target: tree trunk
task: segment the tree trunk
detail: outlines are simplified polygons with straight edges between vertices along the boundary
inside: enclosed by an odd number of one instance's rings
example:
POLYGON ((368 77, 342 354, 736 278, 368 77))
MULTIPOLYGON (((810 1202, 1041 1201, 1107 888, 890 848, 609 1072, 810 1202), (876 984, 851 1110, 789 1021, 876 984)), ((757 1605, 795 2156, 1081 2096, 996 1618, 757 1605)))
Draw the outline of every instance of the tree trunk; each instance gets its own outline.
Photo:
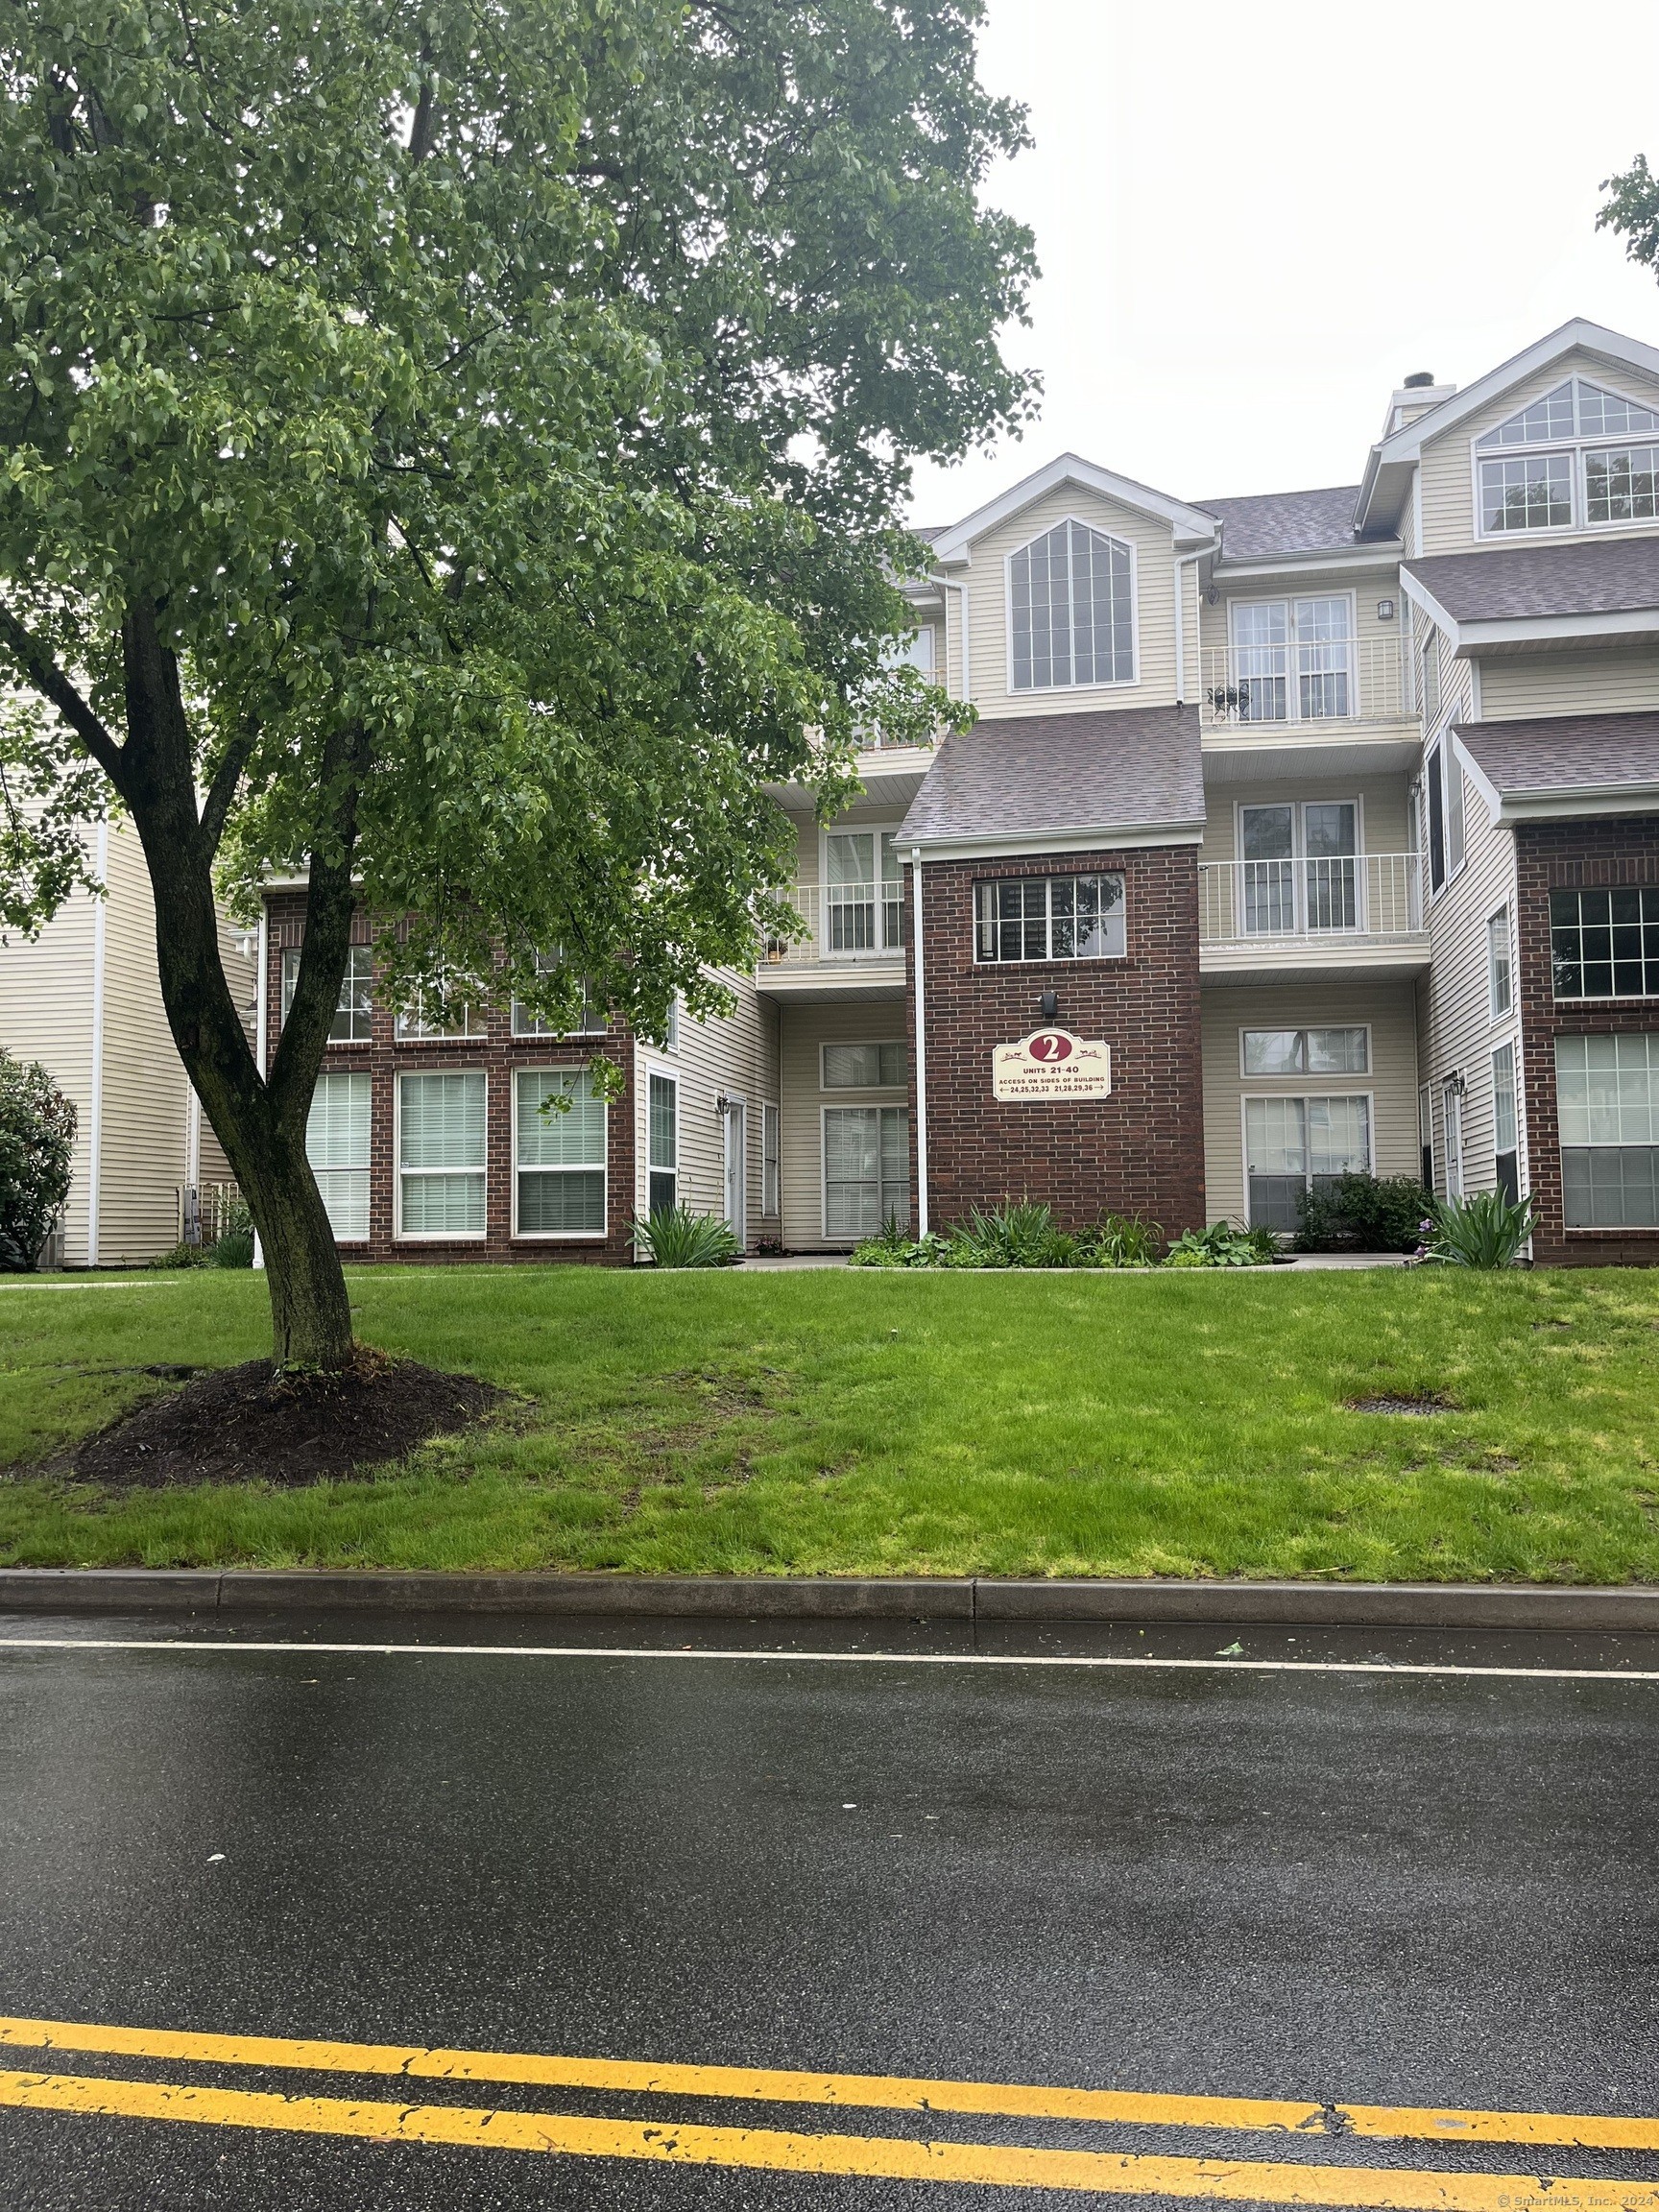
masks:
POLYGON ((337 1371, 350 1363, 353 1342, 348 1291, 330 1224, 307 1159, 302 1122, 297 1133, 279 1124, 269 1131, 266 1142, 241 1148, 247 1165, 239 1165, 223 1132, 219 1131, 258 1230, 267 1274, 273 1323, 273 1357, 276 1368, 302 1366, 337 1371))

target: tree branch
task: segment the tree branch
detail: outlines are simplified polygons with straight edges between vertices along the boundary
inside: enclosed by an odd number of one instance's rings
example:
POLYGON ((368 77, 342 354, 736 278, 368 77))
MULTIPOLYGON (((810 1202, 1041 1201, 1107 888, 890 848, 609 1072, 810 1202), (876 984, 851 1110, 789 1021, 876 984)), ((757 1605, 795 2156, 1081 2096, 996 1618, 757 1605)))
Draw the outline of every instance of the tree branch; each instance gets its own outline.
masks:
POLYGON ((0 640, 6 644, 35 689, 55 707, 92 758, 102 767, 119 792, 122 788, 123 749, 44 648, 4 602, 0 600, 0 640))
POLYGON ((249 757, 258 738, 259 729, 256 722, 249 721, 229 743, 210 785, 202 808, 201 824, 209 855, 217 852, 228 811, 249 757))

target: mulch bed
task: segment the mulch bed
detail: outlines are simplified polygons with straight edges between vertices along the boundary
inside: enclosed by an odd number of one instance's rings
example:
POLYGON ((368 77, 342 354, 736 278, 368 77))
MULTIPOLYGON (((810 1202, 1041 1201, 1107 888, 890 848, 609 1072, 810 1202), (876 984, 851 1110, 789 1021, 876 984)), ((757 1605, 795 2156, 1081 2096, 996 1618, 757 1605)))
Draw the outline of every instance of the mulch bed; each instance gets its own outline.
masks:
POLYGON ((149 1403, 80 1446, 70 1461, 74 1476, 113 1487, 156 1487, 171 1483, 256 1480, 287 1487, 349 1475, 361 1467, 396 1459, 435 1436, 464 1430, 508 1400, 509 1394, 471 1376, 438 1372, 413 1361, 392 1359, 365 1349, 342 1375, 275 1374, 268 1359, 204 1372, 149 1403))

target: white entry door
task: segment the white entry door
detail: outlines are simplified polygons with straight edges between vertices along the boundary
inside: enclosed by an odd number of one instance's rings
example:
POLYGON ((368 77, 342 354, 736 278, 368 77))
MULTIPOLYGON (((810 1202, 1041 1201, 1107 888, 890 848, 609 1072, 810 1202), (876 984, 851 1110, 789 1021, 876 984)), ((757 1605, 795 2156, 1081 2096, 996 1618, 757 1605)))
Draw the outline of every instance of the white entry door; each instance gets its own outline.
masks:
POLYGON ((746 1143, 746 1108, 743 1100, 729 1096, 725 1120, 725 1177, 726 1215, 740 1247, 746 1249, 746 1204, 747 1183, 746 1143))

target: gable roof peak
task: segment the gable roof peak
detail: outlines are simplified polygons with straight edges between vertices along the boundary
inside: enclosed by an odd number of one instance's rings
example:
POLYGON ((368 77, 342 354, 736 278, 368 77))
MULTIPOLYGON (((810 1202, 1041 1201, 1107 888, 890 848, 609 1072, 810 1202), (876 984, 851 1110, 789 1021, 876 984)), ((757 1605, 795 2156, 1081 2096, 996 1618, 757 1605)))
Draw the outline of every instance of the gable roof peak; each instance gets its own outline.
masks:
POLYGON ((1197 507, 1108 469, 1071 451, 1065 451, 951 526, 940 532, 933 541, 936 559, 946 563, 967 559, 974 541, 1057 489, 1070 484, 1170 523, 1177 543, 1185 543, 1196 552, 1214 545, 1219 534, 1215 518, 1197 507))

